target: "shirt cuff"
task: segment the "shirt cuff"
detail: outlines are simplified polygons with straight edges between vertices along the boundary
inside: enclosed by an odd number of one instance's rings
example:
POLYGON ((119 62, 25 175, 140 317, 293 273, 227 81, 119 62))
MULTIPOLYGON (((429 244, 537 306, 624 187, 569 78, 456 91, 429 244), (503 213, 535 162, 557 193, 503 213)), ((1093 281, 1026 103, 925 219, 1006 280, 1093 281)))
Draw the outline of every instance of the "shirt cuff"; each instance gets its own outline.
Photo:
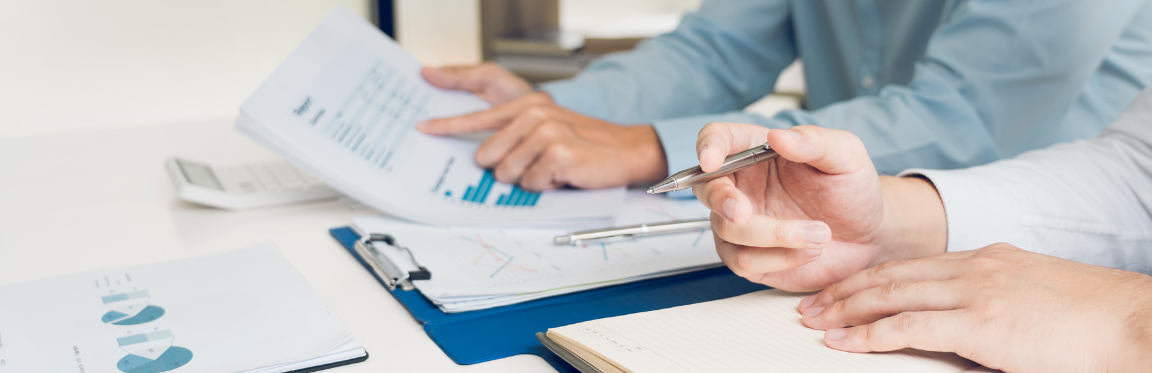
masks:
POLYGON ((539 84, 538 89, 549 94, 554 102, 560 106, 587 116, 605 120, 609 117, 609 110, 606 102, 598 85, 589 79, 580 79, 576 78, 539 84))
POLYGON ((991 178, 983 174, 977 169, 953 170, 948 171, 912 169, 899 173, 898 177, 919 175, 927 178, 933 183, 941 198, 946 216, 947 226, 947 252, 974 250, 1002 242, 1024 248, 1023 234, 1025 230, 1023 215, 1011 196, 991 178))

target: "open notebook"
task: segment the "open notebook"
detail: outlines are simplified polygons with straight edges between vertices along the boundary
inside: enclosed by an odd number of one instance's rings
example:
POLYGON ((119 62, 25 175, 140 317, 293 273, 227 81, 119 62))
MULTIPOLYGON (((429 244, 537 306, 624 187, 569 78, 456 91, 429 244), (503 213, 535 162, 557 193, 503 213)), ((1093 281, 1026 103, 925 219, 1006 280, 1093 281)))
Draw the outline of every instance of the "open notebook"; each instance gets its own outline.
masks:
POLYGON ((552 329, 538 335, 543 343, 567 361, 585 373, 598 372, 823 372, 950 373, 961 372, 973 367, 973 363, 954 354, 910 350, 888 353, 857 354, 834 350, 825 346, 822 340, 824 332, 802 326, 796 307, 805 294, 794 294, 776 290, 766 290, 731 298, 660 310, 589 321, 552 329))

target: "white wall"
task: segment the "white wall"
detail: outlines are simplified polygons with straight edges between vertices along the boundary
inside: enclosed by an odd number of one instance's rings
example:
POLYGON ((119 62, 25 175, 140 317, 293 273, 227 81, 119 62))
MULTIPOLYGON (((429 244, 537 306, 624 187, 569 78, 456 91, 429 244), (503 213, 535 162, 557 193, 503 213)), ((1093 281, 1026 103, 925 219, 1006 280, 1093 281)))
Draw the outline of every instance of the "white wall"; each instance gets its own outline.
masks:
POLYGON ((479 0, 399 0, 395 2, 397 40, 421 62, 433 66, 478 64, 482 59, 480 33, 479 0))
POLYGON ((92 129, 192 121, 236 116, 239 106, 309 32, 335 4, 340 3, 367 17, 371 0, 0 0, 0 138, 92 129))

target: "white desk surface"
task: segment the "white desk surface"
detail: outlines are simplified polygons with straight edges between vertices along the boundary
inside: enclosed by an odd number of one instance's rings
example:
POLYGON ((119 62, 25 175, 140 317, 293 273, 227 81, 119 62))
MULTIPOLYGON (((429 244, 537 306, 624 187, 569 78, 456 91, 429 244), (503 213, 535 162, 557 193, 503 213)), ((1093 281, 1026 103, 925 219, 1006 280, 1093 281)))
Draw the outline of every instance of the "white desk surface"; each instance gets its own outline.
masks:
POLYGON ((206 122, 0 140, 0 285, 97 269, 124 267, 219 253, 271 241, 306 278, 371 354, 366 362, 329 370, 334 373, 395 371, 546 372, 555 371, 537 356, 522 355, 470 366, 456 365, 425 335, 420 325, 326 232, 329 228, 348 225, 352 216, 372 213, 368 210, 352 210, 343 202, 335 201, 242 211, 223 211, 178 201, 164 168, 164 161, 172 155, 223 165, 278 159, 231 129, 232 120, 206 122))

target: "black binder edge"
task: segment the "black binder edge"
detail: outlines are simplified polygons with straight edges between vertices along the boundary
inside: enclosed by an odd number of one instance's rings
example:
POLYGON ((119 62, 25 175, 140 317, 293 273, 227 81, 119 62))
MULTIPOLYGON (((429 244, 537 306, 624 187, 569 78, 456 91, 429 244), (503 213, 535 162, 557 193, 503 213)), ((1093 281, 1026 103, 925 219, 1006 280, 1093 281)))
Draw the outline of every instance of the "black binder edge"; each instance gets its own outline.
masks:
POLYGON ((590 364, 582 358, 576 355, 569 350, 558 344, 549 338, 545 332, 537 332, 536 335, 537 339, 547 348, 563 360, 571 365, 582 373, 603 373, 601 371, 590 364))
POLYGON ((285 372, 283 373, 308 373, 321 371, 342 366, 354 364, 366 361, 369 356, 368 352, 365 349, 365 354, 364 356, 342 361, 335 362, 297 370, 285 372))

